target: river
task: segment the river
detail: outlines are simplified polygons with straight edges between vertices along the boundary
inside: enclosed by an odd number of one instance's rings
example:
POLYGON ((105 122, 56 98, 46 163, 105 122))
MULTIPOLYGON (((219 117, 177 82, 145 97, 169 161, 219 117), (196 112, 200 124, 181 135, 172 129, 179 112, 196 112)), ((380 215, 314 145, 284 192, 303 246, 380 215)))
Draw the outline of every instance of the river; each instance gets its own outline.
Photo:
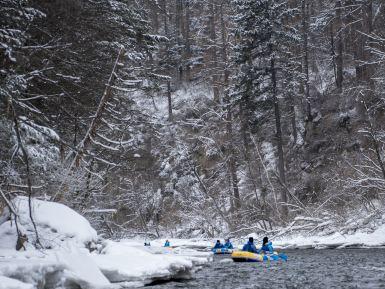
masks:
POLYGON ((179 282, 174 281, 147 287, 157 289, 188 288, 261 288, 265 289, 298 288, 304 289, 329 288, 385 288, 385 249, 348 249, 326 250, 291 250, 285 251, 289 258, 288 262, 252 263, 235 263, 227 256, 215 256, 214 261, 195 274, 193 279, 179 282))

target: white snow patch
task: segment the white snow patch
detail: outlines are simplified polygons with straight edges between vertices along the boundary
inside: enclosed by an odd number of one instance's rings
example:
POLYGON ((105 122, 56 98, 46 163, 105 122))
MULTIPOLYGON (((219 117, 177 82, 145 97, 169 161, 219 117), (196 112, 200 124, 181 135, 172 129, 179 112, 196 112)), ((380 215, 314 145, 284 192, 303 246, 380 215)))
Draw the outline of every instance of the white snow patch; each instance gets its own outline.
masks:
POLYGON ((109 280, 104 276, 87 251, 82 251, 76 248, 74 248, 68 253, 60 251, 56 253, 56 257, 58 262, 65 265, 65 266, 69 271, 66 272, 66 277, 76 281, 77 284, 83 285, 84 288, 88 287, 93 289, 100 288, 107 288, 110 284, 109 280))
POLYGON ((16 279, 24 283, 28 284, 34 288, 38 286, 36 285, 49 282, 47 276, 53 276, 57 272, 62 272, 64 269, 63 265, 56 262, 50 258, 42 256, 38 256, 38 254, 29 254, 27 259, 25 254, 21 254, 13 255, 4 257, 4 250, 0 250, 0 276, 4 276, 8 278, 16 279))
MULTIPOLYGON (((40 167, 44 170, 48 170, 48 166, 56 163, 59 159, 59 155, 60 155, 58 146, 54 143, 60 140, 60 138, 57 133, 53 130, 47 127, 39 125, 29 120, 25 117, 20 117, 20 128, 22 140, 29 156, 31 158, 32 162, 31 161, 32 166, 40 167)), ((15 144, 17 143, 16 133, 14 132, 12 139, 15 144)), ((19 150, 18 154, 22 154, 21 150, 19 150)))
POLYGON ((83 252, 78 249, 73 247, 70 251, 64 248, 51 250, 43 252, 32 250, 25 252, 19 252, 8 250, 0 250, 0 276, 5 276, 9 278, 13 278, 30 285, 35 288, 42 284, 46 284, 48 288, 78 288, 79 285, 82 289, 98 289, 111 288, 111 285, 92 260, 89 253, 85 251, 83 252))
MULTIPOLYGON (((172 278, 185 279, 191 278, 191 275, 194 271, 196 265, 201 265, 208 262, 208 258, 203 258, 187 256, 179 256, 172 253, 158 252, 152 253, 153 247, 147 248, 142 245, 132 241, 120 242, 106 241, 102 254, 93 254, 92 257, 106 277, 112 282, 133 282, 136 284, 148 284, 155 280, 168 280, 172 278)), ((173 249, 164 249, 168 251, 173 249)))
POLYGON ((275 150, 273 146, 270 142, 264 141, 261 145, 261 149, 265 164, 267 170, 274 171, 276 170, 276 163, 275 150))
POLYGON ((378 247, 385 246, 385 223, 377 228, 374 232, 368 233, 369 232, 358 231, 352 234, 344 234, 337 232, 327 236, 313 235, 311 236, 303 234, 304 235, 299 234, 294 236, 282 237, 274 241, 274 245, 278 247, 285 248, 314 248, 318 249, 323 248, 335 248, 358 247, 378 247))
MULTIPOLYGON (((82 244, 97 240, 97 234, 88 221, 82 216, 73 210, 63 204, 35 199, 32 199, 31 208, 32 206, 32 215, 42 239, 42 243, 47 246, 53 247, 57 246, 60 241, 70 240, 82 244)), ((29 214, 29 202, 27 197, 17 197, 12 202, 19 217, 19 221, 21 228, 28 232, 28 237, 30 241, 34 239, 33 228, 29 214)), ((14 225, 10 220, 0 226, 0 248, 5 245, 9 249, 9 242, 5 242, 4 238, 8 241, 15 239, 15 230, 14 225)), ((9 215, 8 209, 5 213, 9 215)), ((12 248, 16 242, 13 242, 12 248)))
POLYGON ((17 280, 15 279, 9 278, 4 276, 0 276, 0 289, 32 289, 35 287, 31 284, 28 284, 17 280))

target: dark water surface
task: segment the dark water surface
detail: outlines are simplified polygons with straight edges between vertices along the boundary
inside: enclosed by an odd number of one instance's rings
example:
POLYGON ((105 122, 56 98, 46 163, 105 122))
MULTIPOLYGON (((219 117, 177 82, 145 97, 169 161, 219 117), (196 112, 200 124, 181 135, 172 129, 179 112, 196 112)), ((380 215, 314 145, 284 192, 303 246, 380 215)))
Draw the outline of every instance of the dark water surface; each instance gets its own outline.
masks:
POLYGON ((288 262, 254 263, 240 263, 228 262, 227 257, 221 256, 215 256, 214 261, 209 266, 204 268, 195 274, 193 279, 181 282, 170 282, 158 285, 150 286, 145 288, 163 289, 180 288, 260 288, 267 289, 292 288, 385 288, 385 249, 343 249, 339 250, 291 250, 285 251, 289 258, 288 262))

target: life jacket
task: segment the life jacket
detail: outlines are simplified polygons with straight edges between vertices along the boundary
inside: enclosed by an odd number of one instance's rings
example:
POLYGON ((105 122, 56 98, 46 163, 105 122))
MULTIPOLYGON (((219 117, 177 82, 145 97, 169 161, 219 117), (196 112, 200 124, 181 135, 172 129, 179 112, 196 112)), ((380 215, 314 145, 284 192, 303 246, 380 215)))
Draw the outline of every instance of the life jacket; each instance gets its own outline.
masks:
POLYGON ((274 250, 272 246, 272 242, 270 242, 266 244, 261 247, 261 251, 266 252, 274 253, 273 252, 274 250))
POLYGON ((224 246, 225 248, 229 249, 233 249, 234 248, 231 242, 226 242, 224 246))
POLYGON ((254 243, 253 243, 249 241, 248 242, 248 243, 244 245, 242 250, 245 251, 254 253, 258 253, 258 251, 255 246, 254 243))
POLYGON ((219 243, 215 243, 214 248, 215 249, 223 248, 223 244, 219 243))

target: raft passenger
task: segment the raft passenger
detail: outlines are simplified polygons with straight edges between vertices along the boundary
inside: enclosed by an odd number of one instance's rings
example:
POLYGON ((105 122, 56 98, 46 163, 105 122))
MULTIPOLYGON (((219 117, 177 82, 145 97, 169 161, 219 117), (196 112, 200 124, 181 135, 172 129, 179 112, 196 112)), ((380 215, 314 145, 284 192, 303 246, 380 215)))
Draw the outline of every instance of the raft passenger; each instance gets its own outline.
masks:
POLYGON ((245 251, 254 253, 258 253, 258 251, 254 244, 254 240, 253 237, 249 237, 249 241, 244 245, 242 251, 245 251))
POLYGON ((268 237, 264 237, 263 239, 262 246, 259 252, 262 253, 271 253, 271 255, 274 251, 274 249, 272 245, 272 242, 269 242, 268 237))
POLYGON ((224 248, 229 249, 234 249, 234 248, 231 242, 230 243, 230 239, 229 238, 225 240, 224 248))
POLYGON ((170 243, 169 240, 166 240, 164 246, 165 247, 170 247, 170 243))
POLYGON ((224 247, 223 244, 221 244, 220 240, 217 240, 215 245, 214 245, 213 249, 220 249, 224 247))

